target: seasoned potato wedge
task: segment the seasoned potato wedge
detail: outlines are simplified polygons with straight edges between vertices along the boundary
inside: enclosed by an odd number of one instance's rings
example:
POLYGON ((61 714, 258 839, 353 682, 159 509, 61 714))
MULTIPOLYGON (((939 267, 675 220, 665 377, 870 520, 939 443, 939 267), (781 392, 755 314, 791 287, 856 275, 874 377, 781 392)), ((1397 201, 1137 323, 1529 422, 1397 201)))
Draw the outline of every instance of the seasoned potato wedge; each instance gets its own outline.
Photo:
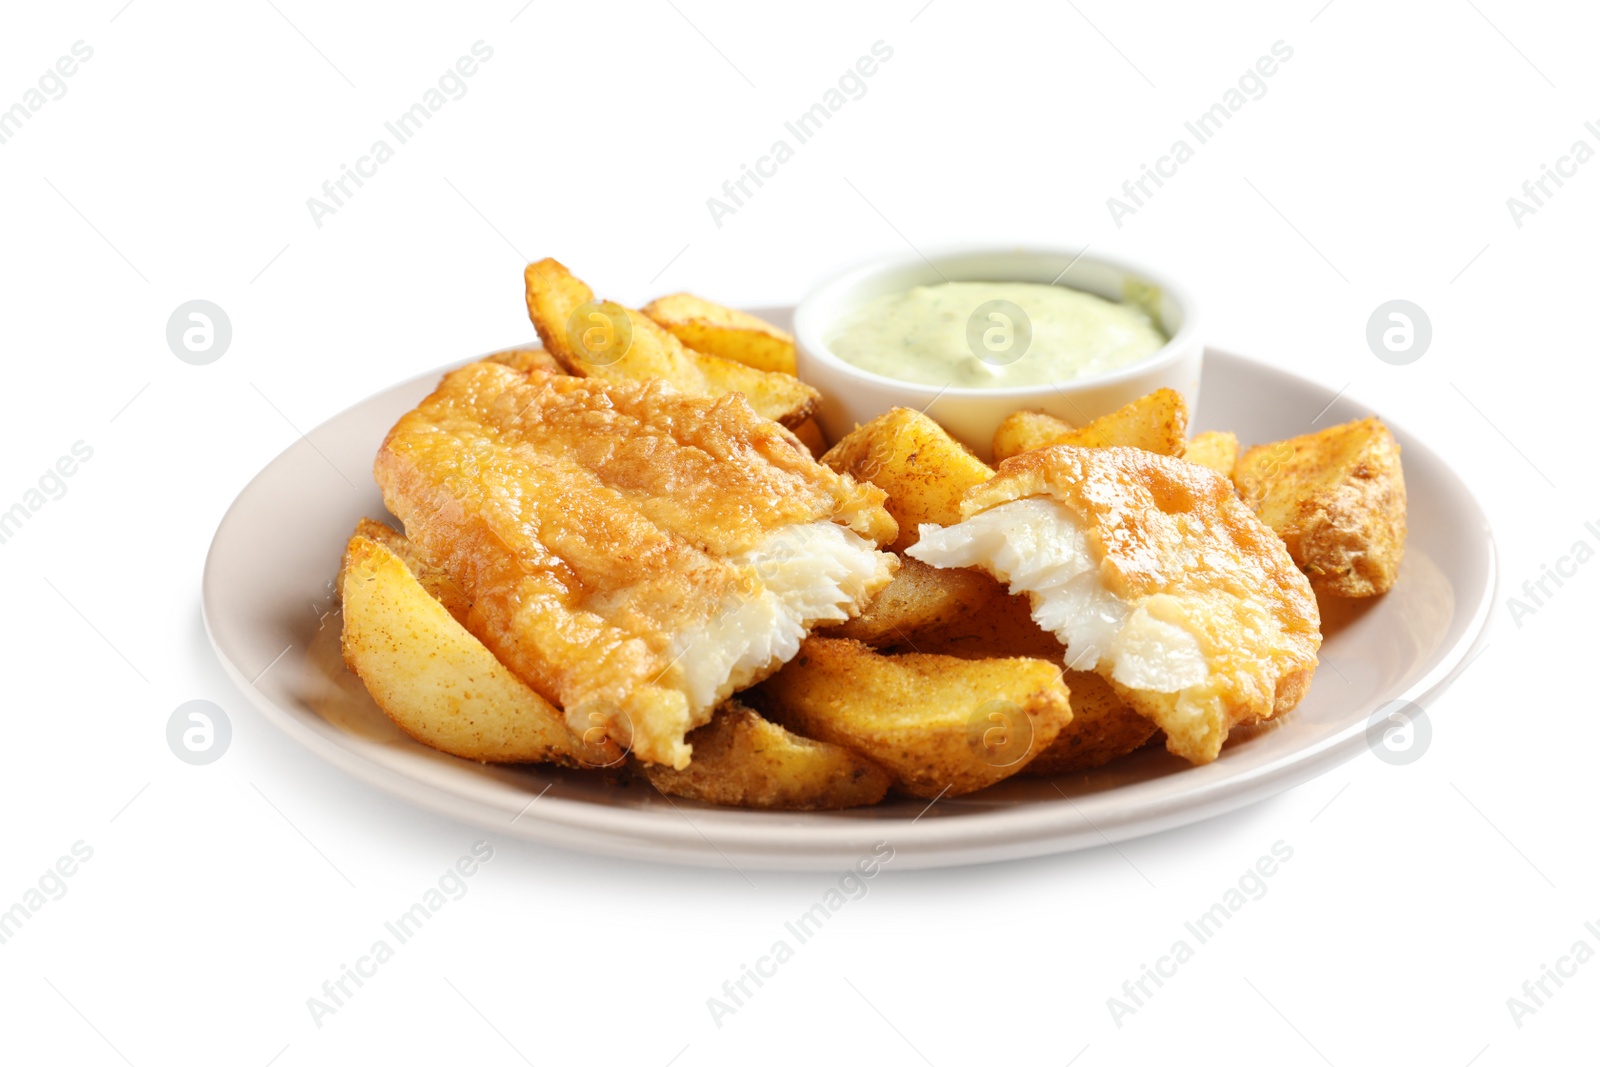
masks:
POLYGON ((1244 451, 1233 471, 1233 481, 1243 500, 1285 541, 1292 559, 1308 577, 1315 592, 1342 597, 1367 597, 1385 593, 1395 582, 1406 538, 1406 495, 1398 443, 1379 419, 1371 417, 1244 451))
POLYGON ((1050 776, 1097 768, 1142 747, 1159 731, 1156 726, 1125 703, 1108 682, 1095 673, 1068 670, 1063 677, 1071 692, 1073 720, 1022 772, 1030 776, 1050 776))
MULTIPOLYGON (((918 643, 917 650, 972 659, 1020 656, 1046 660, 1058 665, 1063 664, 1065 648, 1054 635, 1041 629, 1032 619, 1028 597, 1024 595, 1008 595, 1004 586, 997 582, 1002 594, 969 612, 953 623, 926 633, 918 643)), ((894 651, 909 651, 908 647, 896 646, 894 651)))
POLYGON ((1044 412, 1025 410, 1018 410, 1006 418, 997 429, 992 442, 993 459, 997 464, 1020 453, 1049 445, 1057 439, 1073 431, 1073 427, 1068 423, 1044 412))
POLYGON ((1124 446, 1170 456, 1182 456, 1185 447, 1188 418, 1187 406, 1182 396, 1173 390, 1164 388, 1146 395, 1050 443, 1096 448, 1124 446))
POLYGON ((757 317, 686 293, 680 293, 662 297, 645 306, 641 311, 693 350, 731 360, 762 370, 792 375, 796 373, 795 343, 792 336, 757 317))
POLYGON ((553 762, 576 766, 602 766, 622 760, 622 752, 603 735, 581 740, 570 732, 561 713, 503 666, 416 577, 403 559, 381 542, 358 532, 349 542, 340 581, 343 604, 342 648, 346 664, 361 678, 376 703, 402 730, 424 744, 457 756, 487 762, 553 762))
POLYGON ((571 374, 623 381, 662 379, 683 392, 711 397, 741 392, 757 413, 793 427, 811 417, 820 395, 791 375, 759 370, 742 363, 686 348, 678 339, 642 313, 608 302, 594 303, 594 292, 553 258, 530 264, 524 273, 528 311, 546 350, 571 374), (580 322, 574 318, 588 304, 580 322))
MULTIPOLYGON (((467 627, 471 602, 464 591, 454 582, 444 570, 423 557, 415 543, 383 523, 364 517, 358 523, 354 535, 377 542, 399 557, 426 591, 446 609, 457 622, 467 627)), ((345 567, 352 556, 347 552, 338 581, 339 589, 343 588, 345 567)))
POLYGON ((1239 443, 1236 435, 1230 432, 1207 431, 1196 435, 1188 441, 1182 454, 1182 458, 1212 470, 1227 478, 1231 477, 1239 454, 1239 443))
POLYGON ((1072 429, 1046 440, 1040 440, 1055 419, 1037 412, 1018 412, 1009 417, 997 431, 993 448, 997 461, 1036 448, 1063 444, 1090 448, 1131 447, 1170 456, 1184 455, 1188 417, 1187 406, 1181 395, 1163 387, 1079 428, 1072 429))
POLYGON ((813 417, 793 428, 793 432, 807 448, 814 458, 819 458, 829 449, 819 424, 813 417))
POLYGON ((497 352, 487 357, 485 361, 499 363, 523 372, 538 371, 559 374, 568 373, 559 361, 547 351, 541 348, 514 348, 497 352))
POLYGON ((961 521, 960 500, 964 491, 993 477, 993 471, 928 416, 908 408, 896 408, 853 430, 823 456, 821 462, 840 473, 849 473, 859 481, 869 481, 889 493, 885 506, 900 526, 899 536, 890 548, 900 552, 918 541, 918 523, 952 524, 961 521))
POLYGON ((830 810, 875 804, 883 798, 891 782, 889 774, 869 760, 844 747, 801 737, 767 720, 746 705, 732 699, 721 706, 711 721, 686 735, 694 750, 690 764, 680 771, 661 764, 640 764, 652 784, 664 794, 705 802, 749 808, 783 810, 830 810))
POLYGON ((1017 772, 1048 746, 1071 719, 1069 693, 1055 664, 1024 658, 970 660, 927 654, 883 655, 857 641, 812 637, 804 643, 798 656, 761 686, 774 720, 801 734, 850 748, 889 770, 900 789, 917 797, 964 794, 993 784, 1017 772))
MULTIPOLYGON (((1126 704, 1103 679, 1094 673, 1066 670, 1063 679, 1071 693, 1072 719, 1021 773, 1031 776, 1050 776, 1100 767, 1145 745, 1157 732, 1157 727, 1126 704)), ((1061 665, 1066 657, 1066 648, 1032 621, 1027 596, 1004 596, 975 610, 951 626, 924 635, 918 644, 922 651, 972 658, 1024 655, 1061 665)))
POLYGON ((936 568, 906 556, 892 581, 869 602, 860 615, 826 631, 826 636, 856 639, 872 646, 915 645, 922 634, 951 624, 982 609, 990 600, 1007 595, 1001 585, 988 575, 975 570, 936 568))

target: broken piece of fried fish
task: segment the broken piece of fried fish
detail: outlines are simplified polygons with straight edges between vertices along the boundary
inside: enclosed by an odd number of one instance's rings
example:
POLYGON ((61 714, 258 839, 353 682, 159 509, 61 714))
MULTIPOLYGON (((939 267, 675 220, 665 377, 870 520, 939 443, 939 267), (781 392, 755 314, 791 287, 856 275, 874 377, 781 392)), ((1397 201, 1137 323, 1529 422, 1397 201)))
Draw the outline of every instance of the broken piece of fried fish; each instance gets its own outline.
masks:
POLYGON ((977 566, 1029 597, 1034 620, 1066 645, 1068 667, 1099 672, 1129 705, 1165 730, 1169 751, 1200 764, 1215 759, 1232 725, 1271 718, 1292 708, 1304 695, 1317 664, 1320 616, 1312 590, 1280 539, 1238 500, 1226 478, 1195 464, 1129 447, 1087 448, 1060 445, 1023 453, 1002 463, 995 478, 964 493, 961 522, 947 527, 923 524, 919 541, 906 554, 938 567, 977 566))
POLYGON ((564 710, 569 726, 580 735, 597 727, 644 760, 684 767, 691 752, 683 738, 733 692, 759 681, 793 656, 812 625, 851 618, 894 575, 896 558, 876 548, 897 535, 881 490, 820 466, 790 432, 755 413, 741 393, 714 398, 688 396, 659 381, 619 383, 476 362, 447 375, 436 391, 394 425, 379 452, 374 473, 387 505, 425 555, 444 569, 472 601, 468 627, 517 675, 564 710))

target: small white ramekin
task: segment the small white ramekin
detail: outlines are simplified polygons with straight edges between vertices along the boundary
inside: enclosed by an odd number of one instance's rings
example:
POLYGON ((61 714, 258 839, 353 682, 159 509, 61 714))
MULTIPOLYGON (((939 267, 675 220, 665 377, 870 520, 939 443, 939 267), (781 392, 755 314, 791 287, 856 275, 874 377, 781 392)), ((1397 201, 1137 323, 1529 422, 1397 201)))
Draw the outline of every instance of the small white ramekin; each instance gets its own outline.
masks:
POLYGON ((993 433, 1006 417, 1018 409, 1040 410, 1079 426, 1158 388, 1169 387, 1182 394, 1192 410, 1198 401, 1203 352, 1196 307, 1186 293, 1156 272, 1109 257, 1054 250, 1010 248, 889 257, 853 267, 817 286, 797 307, 794 318, 799 376, 824 394, 818 415, 827 438, 834 442, 859 425, 897 406, 923 410, 986 461, 990 459, 993 433), (939 386, 901 381, 861 369, 835 356, 825 337, 840 318, 873 297, 946 281, 1002 281, 1058 284, 1116 301, 1141 288, 1156 311, 1169 343, 1143 360, 1108 373, 1049 384, 989 389, 939 386))

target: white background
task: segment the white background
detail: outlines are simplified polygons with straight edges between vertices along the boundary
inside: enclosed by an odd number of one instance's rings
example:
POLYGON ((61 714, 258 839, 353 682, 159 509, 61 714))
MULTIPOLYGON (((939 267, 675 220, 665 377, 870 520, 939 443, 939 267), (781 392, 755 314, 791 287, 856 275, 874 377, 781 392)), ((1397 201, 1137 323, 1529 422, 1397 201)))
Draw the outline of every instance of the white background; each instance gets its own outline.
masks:
POLYGON ((1592 1062, 1600 961, 1587 965, 1519 1028, 1505 1002, 1600 920, 1593 819, 1596 564, 1518 626, 1503 601, 1600 521, 1593 462, 1593 302, 1600 161, 1587 165, 1519 229, 1505 202, 1600 119, 1592 8, 1482 0, 1037 5, 986 0, 771 6, 680 0, 597 6, 516 0, 449 5, 95 0, 75 5, 9 5, 0 19, 0 108, 12 104, 79 39, 95 54, 0 152, 5 394, 0 507, 12 505, 78 440, 94 456, 0 553, 6 680, 0 907, 10 906, 80 839, 94 856, 0 953, 0 1046, 7 1061, 80 1063, 603 1062, 1147 1063, 1172 1060, 1280 1064, 1592 1062), (493 840, 495 855, 455 903, 319 1029, 305 1004, 482 835, 351 782, 275 733, 225 680, 205 641, 197 608, 201 562, 217 520, 247 478, 306 429, 381 387, 443 363, 531 338, 520 295, 524 260, 554 254, 609 296, 634 301, 685 287, 734 305, 787 303, 841 263, 916 246, 1004 242, 1096 248, 1160 265, 1204 301, 1210 342, 1293 368, 1409 427, 1450 458, 1492 513, 1504 576, 1488 653, 1433 710, 1433 747, 1411 767, 1365 756, 1272 801, 1189 829, 1076 855, 944 872, 885 871, 739 1013, 716 1028, 704 1002, 767 947, 833 878, 655 867, 493 840), (1120 1028, 1105 1003, 1280 839, 1295 850, 1269 888, 1120 1028), (856 99, 720 229, 704 203, 880 39, 895 51, 856 99), (1280 39, 1294 56, 1147 206, 1115 227, 1104 203, 1280 39), (454 100, 319 229, 305 205, 480 38, 495 52, 454 100), (228 710, 235 738, 219 763, 191 768, 168 751, 163 727, 176 705, 199 697, 228 710), (1396 296, 1427 309, 1435 340, 1415 365, 1386 366, 1365 345, 1367 315, 1396 296), (167 316, 194 297, 226 308, 235 339, 218 363, 190 367, 166 347, 167 316))

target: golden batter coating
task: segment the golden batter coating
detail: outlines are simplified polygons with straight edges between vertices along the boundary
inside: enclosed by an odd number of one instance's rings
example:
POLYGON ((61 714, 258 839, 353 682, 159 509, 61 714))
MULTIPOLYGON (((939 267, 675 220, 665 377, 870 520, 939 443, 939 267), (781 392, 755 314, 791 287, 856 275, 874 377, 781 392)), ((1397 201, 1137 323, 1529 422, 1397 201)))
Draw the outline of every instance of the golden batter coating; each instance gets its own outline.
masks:
MULTIPOLYGON (((1003 463, 994 479, 968 491, 962 501, 963 527, 988 510, 1029 498, 1048 498, 1061 504, 1060 516, 1083 541, 1100 589, 1058 592, 1057 610, 1072 597, 1126 613, 1110 628, 1094 662, 1080 662, 1068 625, 1082 629, 1083 614, 1055 631, 1068 645, 1070 666, 1097 670, 1132 707, 1166 731, 1169 750, 1199 764, 1215 758, 1232 725, 1271 718, 1292 708, 1303 697, 1315 669, 1320 641, 1318 606, 1305 577, 1294 564, 1281 540, 1238 499, 1227 479, 1198 465, 1136 449, 1057 446, 1023 453, 1003 463)), ((1013 584, 1013 592, 1029 591, 1037 620, 1046 597, 1013 584)), ((1045 573, 1034 581, 1048 588, 1053 578, 1045 573)))
POLYGON ((691 398, 659 382, 633 383, 520 371, 487 361, 458 369, 391 430, 378 454, 374 473, 388 506, 427 559, 437 562, 470 598, 473 633, 537 692, 561 706, 577 733, 599 725, 642 759, 684 766, 690 755, 682 735, 705 721, 732 686, 753 684, 792 654, 800 638, 772 637, 770 651, 752 631, 784 629, 770 590, 795 575, 784 568, 785 553, 812 565, 817 523, 831 554, 814 565, 837 577, 844 594, 806 601, 803 623, 849 617, 893 576, 894 558, 871 549, 897 535, 880 490, 821 467, 790 432, 754 413, 742 395, 691 398))

